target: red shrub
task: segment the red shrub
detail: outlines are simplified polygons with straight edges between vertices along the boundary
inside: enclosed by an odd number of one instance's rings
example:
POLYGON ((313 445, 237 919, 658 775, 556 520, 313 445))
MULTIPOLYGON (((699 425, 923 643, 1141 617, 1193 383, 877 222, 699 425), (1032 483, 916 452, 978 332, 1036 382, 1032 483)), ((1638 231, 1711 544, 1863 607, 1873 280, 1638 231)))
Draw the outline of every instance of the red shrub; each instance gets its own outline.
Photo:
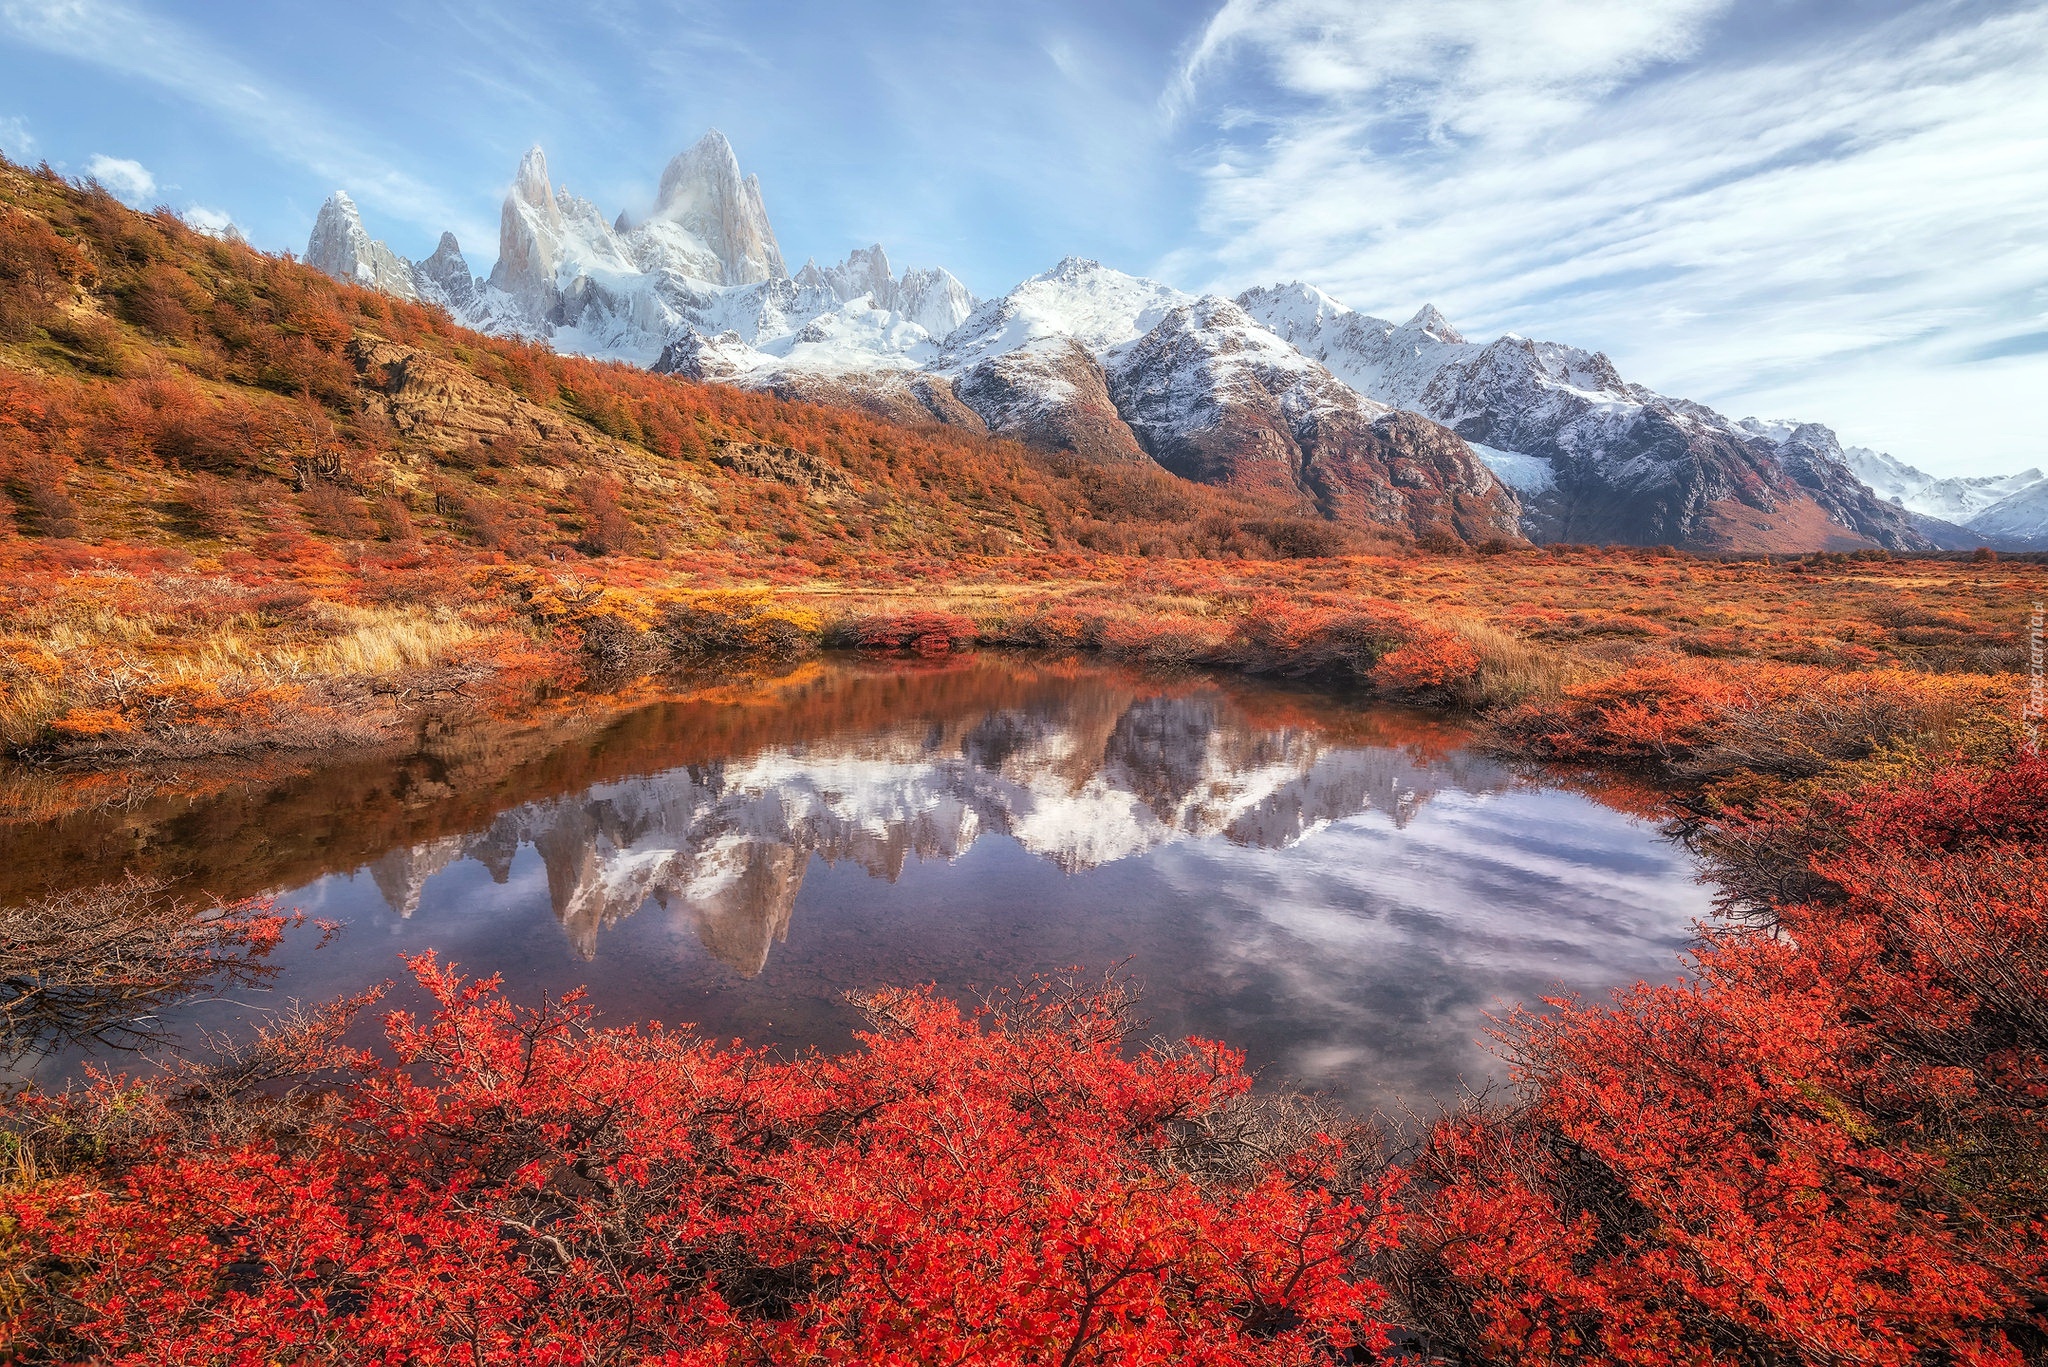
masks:
POLYGON ((1501 1036, 1527 1090, 1519 1112, 1458 1118, 1439 1127, 1416 1170, 1433 1190, 1410 1228, 1418 1267, 1460 1288, 1440 1331, 1483 1349, 1481 1360, 1523 1363, 1820 1361, 2017 1363, 2048 1346, 2034 1296, 2048 1274, 2041 1154, 2048 1150, 2048 863, 2040 844, 2048 765, 2023 761, 1995 778, 1958 770, 1848 798, 1842 847, 1814 860, 1831 900, 1776 907, 1775 927, 1712 933, 1693 984, 1634 988, 1606 1007, 1557 1000, 1548 1015, 1516 1010, 1501 1036))
MULTIPOLYGON (((12 1237, 29 1245, 39 1293, 15 1299, 10 1339, 61 1357, 169 1362, 368 1361, 422 1363, 799 1362, 1333 1363, 1384 1343, 1377 1290, 1358 1270, 1391 1233, 1384 1193, 1359 1182, 1335 1138, 1314 1136, 1269 1159, 1239 1145, 1247 1081, 1238 1055, 1209 1044, 1124 1056, 1128 1001, 1115 992, 1023 998, 973 1018, 923 992, 881 993, 866 1002, 875 1026, 856 1053, 783 1062, 669 1033, 595 1029, 576 1003, 516 1011, 494 991, 421 959, 413 970, 439 1003, 431 1020, 394 1013, 386 1027, 402 1068, 356 1061, 340 1105, 285 1141, 256 1136, 212 1144, 163 1115, 153 1136, 124 1142, 125 1170, 52 1179, 11 1200, 12 1237)), ((131 1128, 157 1104, 139 1093, 119 1107, 131 1128)))
POLYGON ((1406 693, 1427 693, 1468 681, 1476 675, 1480 664, 1479 654, 1466 639, 1454 632, 1429 627, 1416 638, 1381 657, 1371 671, 1372 680, 1381 687, 1406 693))

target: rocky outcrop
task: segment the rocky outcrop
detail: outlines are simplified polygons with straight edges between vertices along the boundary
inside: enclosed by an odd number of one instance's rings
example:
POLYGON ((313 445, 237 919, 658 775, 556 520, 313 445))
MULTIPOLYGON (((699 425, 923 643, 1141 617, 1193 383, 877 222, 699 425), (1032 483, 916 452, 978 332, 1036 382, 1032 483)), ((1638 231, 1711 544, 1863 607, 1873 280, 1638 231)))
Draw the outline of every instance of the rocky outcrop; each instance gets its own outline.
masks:
POLYGON ((350 342, 347 353, 358 371, 365 411, 390 423, 400 436, 416 439, 431 449, 454 450, 473 440, 484 446, 553 447, 579 462, 613 465, 643 463, 629 448, 560 413, 532 403, 479 378, 469 370, 420 350, 363 334, 350 342))

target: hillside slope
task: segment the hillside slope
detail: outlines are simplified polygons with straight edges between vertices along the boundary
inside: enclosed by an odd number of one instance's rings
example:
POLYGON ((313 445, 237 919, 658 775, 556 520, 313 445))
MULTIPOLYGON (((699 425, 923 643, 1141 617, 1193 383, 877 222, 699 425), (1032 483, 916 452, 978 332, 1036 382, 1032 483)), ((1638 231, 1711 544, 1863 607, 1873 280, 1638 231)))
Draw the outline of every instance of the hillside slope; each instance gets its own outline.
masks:
POLYGON ((1406 544, 1404 533, 1333 527, 1307 499, 1200 488, 1143 461, 1108 467, 929 422, 916 426, 555 353, 535 343, 468 332, 437 308, 335 280, 296 262, 200 235, 169 214, 139 215, 97 189, 4 164, 0 193, 0 747, 197 754, 230 733, 316 746, 390 730, 426 695, 478 699, 492 687, 547 687, 561 675, 556 640, 596 640, 608 615, 643 630, 682 593, 829 580, 875 587, 998 562, 1030 575, 1094 554, 1274 559, 1406 544))
POLYGON ((300 265, 198 235, 168 215, 137 215, 103 193, 9 167, 0 171, 0 439, 18 532, 41 536, 196 543, 212 551, 284 534, 322 542, 422 544, 555 560, 630 548, 659 555, 754 556, 809 566, 836 563, 853 549, 931 555, 1071 548, 1271 551, 1254 526, 1315 511, 1300 500, 1262 500, 1192 488, 1153 468, 1077 469, 1008 443, 928 424, 924 429, 556 354, 536 345, 466 331, 440 311, 338 283, 300 265))

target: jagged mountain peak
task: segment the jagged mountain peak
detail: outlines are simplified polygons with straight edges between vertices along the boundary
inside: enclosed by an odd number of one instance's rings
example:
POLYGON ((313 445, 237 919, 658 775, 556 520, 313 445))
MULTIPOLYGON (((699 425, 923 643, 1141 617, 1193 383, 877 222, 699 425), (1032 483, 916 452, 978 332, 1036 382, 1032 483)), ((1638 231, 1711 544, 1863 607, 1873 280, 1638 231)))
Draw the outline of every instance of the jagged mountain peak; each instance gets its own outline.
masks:
POLYGON ((765 208, 757 176, 742 176, 735 151, 722 133, 713 128, 690 148, 674 157, 661 174, 652 218, 679 225, 706 246, 721 262, 724 285, 745 285, 789 276, 765 208))
POLYGON ((415 281, 423 298, 439 303, 458 315, 475 304, 480 289, 453 233, 443 231, 434 253, 414 266, 415 281))
POLYGON ((337 188, 322 205, 311 231, 304 259, 307 264, 336 279, 375 289, 409 300, 419 298, 411 263, 390 249, 383 241, 371 239, 352 196, 337 188))
POLYGON ((1071 255, 1061 259, 1054 267, 1035 278, 1042 279, 1077 280, 1106 269, 1098 260, 1071 255))
POLYGON ((1027 347, 1071 342, 1096 355, 1137 338, 1157 324, 1170 310, 1193 301, 1195 297, 1157 281, 1118 271, 1086 258, 1068 257, 1050 270, 1024 280, 1008 294, 982 305, 963 323, 948 348, 975 361, 1027 347))
POLYGON ((540 209, 548 208, 554 198, 545 151, 538 145, 534 145, 524 154, 515 173, 512 189, 512 194, 527 204, 540 209))
POLYGON ((1467 340, 1433 304, 1426 304, 1402 326, 1404 330, 1423 333, 1445 343, 1452 344, 1464 344, 1467 340))
POLYGON ((1332 319, 1353 314, 1353 310, 1319 288, 1296 279, 1289 283, 1255 287, 1240 294, 1235 302, 1284 337, 1290 330, 1313 329, 1332 319))
MULTIPOLYGON (((1194 294, 1075 255, 983 303, 943 269, 896 271, 881 243, 855 248, 835 267, 808 260, 792 279, 768 220, 757 176, 743 175, 730 141, 714 128, 666 164, 650 215, 604 218, 594 205, 554 186, 542 148, 525 154, 504 202, 499 258, 487 286, 478 286, 452 237, 416 267, 370 238, 345 194, 323 206, 307 259, 335 276, 443 304, 472 327, 545 339, 562 350, 611 357, 750 386, 968 425, 1102 460, 1145 460, 1147 445, 1238 479, 1270 477, 1350 516, 1424 531, 1445 508, 1473 514, 1468 536, 1500 530, 1486 481, 1457 437, 1476 443, 1490 469, 1515 473, 1531 535, 1735 549, 1924 545, 1901 508, 1874 498, 1853 454, 1820 424, 1737 424, 1708 408, 1625 382, 1604 353, 1512 335, 1475 345, 1431 304, 1400 325, 1355 310, 1303 280, 1248 289, 1234 301, 1194 294), (1238 440, 1259 444, 1269 458, 1213 460, 1238 440), (1405 428, 1360 403, 1422 415, 1405 428)), ((2018 491, 1968 490, 1973 504, 2018 491)))

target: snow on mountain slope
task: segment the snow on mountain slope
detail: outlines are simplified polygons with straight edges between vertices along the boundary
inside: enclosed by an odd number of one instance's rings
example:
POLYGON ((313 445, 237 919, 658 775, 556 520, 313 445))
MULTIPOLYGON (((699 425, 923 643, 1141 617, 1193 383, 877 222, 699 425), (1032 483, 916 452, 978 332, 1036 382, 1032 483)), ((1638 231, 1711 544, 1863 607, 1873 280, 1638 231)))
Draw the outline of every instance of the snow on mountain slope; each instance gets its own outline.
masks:
POLYGON ((1191 301, 1193 297, 1154 281, 1132 276, 1084 259, 1068 258, 1049 271, 1025 280, 1006 295, 980 304, 945 340, 944 352, 930 367, 992 431, 1040 446, 1106 462, 1144 460, 1146 455, 1111 398, 1102 360, 1115 348, 1135 341, 1174 308, 1191 301))
POLYGON ((1090 260, 1068 257, 1048 272, 1027 279, 1007 294, 982 305, 948 339, 945 367, 956 373, 1019 349, 1057 350, 1067 340, 1098 356, 1137 338, 1157 324, 1170 310, 1192 302, 1194 297, 1159 282, 1122 273, 1090 260))
MULTIPOLYGON (((1627 382, 1604 353, 1512 335, 1472 342, 1431 305, 1401 324, 1357 312, 1309 284, 1268 285, 1222 301, 1073 257, 984 304, 943 269, 895 271, 879 243, 788 275, 757 178, 743 175, 730 143, 714 130, 666 165, 650 212, 612 218, 553 182, 540 148, 523 158, 502 208, 498 262, 479 282, 451 235, 417 266, 370 237, 345 194, 322 206, 306 259, 335 276, 441 305, 470 327, 545 340, 556 348, 827 403, 851 403, 895 420, 951 423, 1102 461, 1157 461, 1188 476, 1295 496, 1330 516, 1491 538, 1519 493, 1523 531, 1537 539, 1672 543, 1704 549, 1919 548, 1931 544, 1913 518, 1967 521, 2039 482, 2038 471, 2002 480, 1936 481, 1875 452, 1844 452, 1832 431, 1817 424, 1734 422, 1711 409, 1627 382), (1420 416, 1392 423, 1388 408, 1420 416)), ((2000 516, 2025 520, 2024 502, 2000 516)))
POLYGON ((1966 525, 1968 530, 1985 538, 1987 544, 2015 550, 2033 550, 2048 549, 2048 480, 2036 480, 1973 516, 1966 525))
POLYGON ((1390 410, 1338 382, 1330 372, 1260 326, 1237 304, 1211 296, 1176 306, 1139 337, 1105 350, 1106 372, 1127 421, 1140 432, 1161 440, 1183 437, 1218 425, 1229 407, 1252 403, 1267 406, 1291 421, 1343 415, 1376 417, 1390 410))
POLYGON ((1889 455, 1859 446, 1844 449, 1845 461, 1854 472, 1880 496, 1917 513, 1965 526, 1995 505, 2047 479, 2039 468, 2001 476, 1937 478, 1889 455))
POLYGON ((1297 282, 1248 290, 1237 298, 1240 305, 1299 351, 1320 362, 1358 392, 1395 407, 1418 409, 1424 392, 1441 369, 1477 352, 1433 306, 1426 306, 1403 325, 1353 311, 1316 288, 1297 282))
POLYGON ((1556 473, 1548 459, 1504 450, 1468 441, 1473 451, 1492 473, 1522 496, 1536 496, 1548 492, 1556 487, 1556 473))
POLYGON ((1363 522, 1403 528, 1419 537, 1446 532, 1471 541, 1515 537, 1520 509, 1513 495, 1490 474, 1461 439, 1435 423, 1365 398, 1261 325, 1233 301, 1207 296, 1174 308, 1143 335, 1103 353, 1111 399, 1148 454, 1170 471, 1201 482, 1308 500, 1324 517, 1353 525, 1363 522))

